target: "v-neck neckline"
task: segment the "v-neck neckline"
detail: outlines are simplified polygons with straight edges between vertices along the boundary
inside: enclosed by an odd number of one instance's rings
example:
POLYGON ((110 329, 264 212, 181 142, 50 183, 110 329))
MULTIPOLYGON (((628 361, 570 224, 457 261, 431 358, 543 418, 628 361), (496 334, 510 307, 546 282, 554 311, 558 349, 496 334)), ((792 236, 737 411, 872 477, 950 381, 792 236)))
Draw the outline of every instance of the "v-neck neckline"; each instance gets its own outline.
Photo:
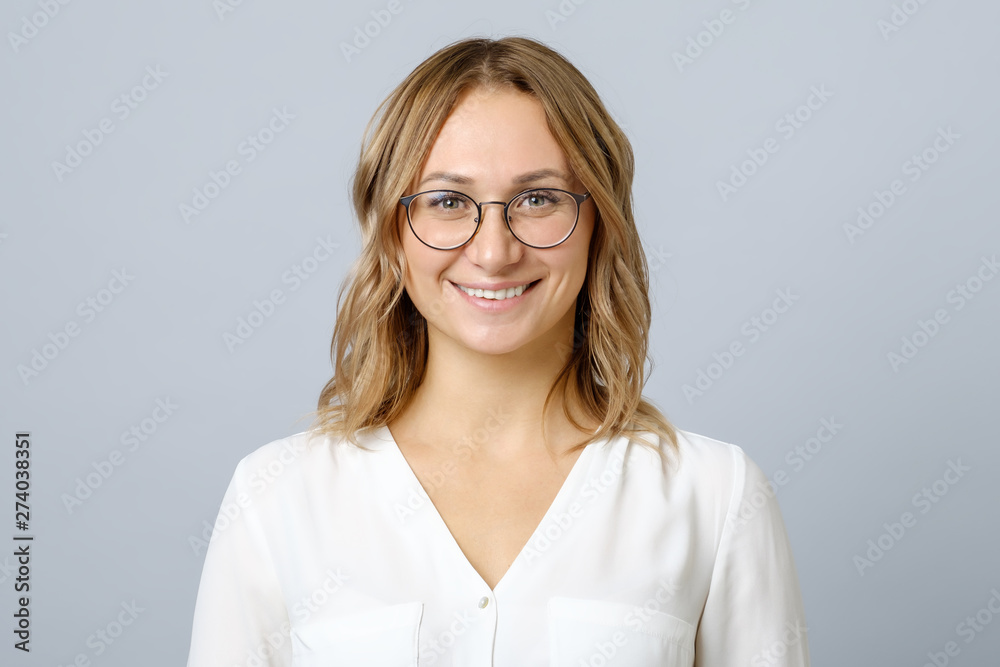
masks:
MULTIPOLYGON (((579 486, 578 478, 589 468, 595 446, 609 442, 609 438, 605 437, 586 445, 577 458, 542 518, 538 523, 507 569, 491 590, 494 595, 509 580, 511 573, 519 566, 525 552, 535 540, 538 533, 548 522, 553 513, 566 503, 566 497, 575 491, 579 486)), ((412 483, 420 489, 426 499, 431 511, 432 520, 447 537, 458 560, 466 565, 473 574, 489 589, 489 585, 474 566, 460 546, 421 482, 400 449, 387 425, 383 425, 375 433, 377 437, 386 441, 412 483)))

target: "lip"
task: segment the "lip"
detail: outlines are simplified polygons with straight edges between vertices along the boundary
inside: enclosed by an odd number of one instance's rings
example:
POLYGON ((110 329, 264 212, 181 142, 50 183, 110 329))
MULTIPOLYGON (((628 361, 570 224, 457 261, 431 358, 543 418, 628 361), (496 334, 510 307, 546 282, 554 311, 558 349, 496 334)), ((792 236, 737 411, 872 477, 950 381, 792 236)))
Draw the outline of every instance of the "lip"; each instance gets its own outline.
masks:
MULTIPOLYGON (((489 299, 472 296, 463 291, 456 283, 449 281, 453 286, 456 292, 468 303, 484 311, 494 313, 507 311, 516 307, 532 293, 536 285, 542 279, 538 279, 529 283, 529 287, 520 295, 502 300, 489 299)), ((509 287, 516 287, 525 283, 500 283, 497 285, 505 285, 509 287)), ((491 289, 489 288, 482 288, 476 287, 476 289, 491 289)), ((504 289, 499 286, 494 289, 504 289)))
POLYGON ((491 284, 485 283, 458 283, 454 281, 449 281, 456 285, 461 285, 470 289, 479 289, 496 291, 502 289, 506 289, 523 285, 527 285, 538 280, 530 281, 514 281, 500 282, 491 284))

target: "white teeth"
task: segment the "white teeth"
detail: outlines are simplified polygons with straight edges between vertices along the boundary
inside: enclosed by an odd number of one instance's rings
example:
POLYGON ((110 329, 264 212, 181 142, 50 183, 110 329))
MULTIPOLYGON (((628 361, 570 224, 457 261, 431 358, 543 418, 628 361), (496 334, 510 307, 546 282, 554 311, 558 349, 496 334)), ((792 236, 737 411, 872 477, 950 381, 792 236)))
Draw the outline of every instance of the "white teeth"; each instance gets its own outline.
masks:
POLYGON ((463 291, 469 295, 487 299, 498 300, 503 300, 521 295, 530 283, 521 286, 498 290, 471 289, 461 285, 456 285, 463 291))

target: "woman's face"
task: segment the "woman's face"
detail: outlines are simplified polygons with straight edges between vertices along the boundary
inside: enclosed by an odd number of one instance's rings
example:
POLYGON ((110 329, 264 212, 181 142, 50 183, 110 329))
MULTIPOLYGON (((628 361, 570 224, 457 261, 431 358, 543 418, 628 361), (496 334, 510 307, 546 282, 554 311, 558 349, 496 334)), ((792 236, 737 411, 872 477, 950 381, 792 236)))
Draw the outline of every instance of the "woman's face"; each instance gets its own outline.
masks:
MULTIPOLYGON (((404 206, 399 207, 398 223, 408 266, 404 285, 411 300, 427 321, 431 338, 442 335, 459 345, 486 354, 502 354, 533 344, 544 354, 549 347, 565 340, 566 330, 573 328, 576 300, 586 276, 589 245, 594 226, 595 208, 590 198, 581 205, 578 224, 566 242, 552 248, 538 249, 524 245, 513 236, 503 220, 503 206, 483 205, 482 222, 473 240, 453 250, 438 250, 422 244, 408 227, 404 206), (457 286, 517 286, 535 283, 520 296, 500 301, 468 295, 457 286)), ((495 92, 474 89, 462 95, 443 126, 414 184, 406 194, 436 189, 456 190, 478 201, 504 201, 529 188, 550 187, 583 194, 583 184, 572 174, 566 157, 549 130, 541 104, 530 95, 509 89, 495 92)))

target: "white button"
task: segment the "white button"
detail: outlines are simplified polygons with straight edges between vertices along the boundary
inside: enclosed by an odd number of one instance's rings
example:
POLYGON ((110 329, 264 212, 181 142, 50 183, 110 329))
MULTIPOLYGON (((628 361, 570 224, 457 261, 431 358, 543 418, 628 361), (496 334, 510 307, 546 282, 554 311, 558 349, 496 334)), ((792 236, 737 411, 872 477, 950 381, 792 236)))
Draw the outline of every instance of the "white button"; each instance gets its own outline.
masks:
POLYGON ((479 608, 484 608, 488 605, 489 601, 489 597, 483 596, 479 602, 479 608))

